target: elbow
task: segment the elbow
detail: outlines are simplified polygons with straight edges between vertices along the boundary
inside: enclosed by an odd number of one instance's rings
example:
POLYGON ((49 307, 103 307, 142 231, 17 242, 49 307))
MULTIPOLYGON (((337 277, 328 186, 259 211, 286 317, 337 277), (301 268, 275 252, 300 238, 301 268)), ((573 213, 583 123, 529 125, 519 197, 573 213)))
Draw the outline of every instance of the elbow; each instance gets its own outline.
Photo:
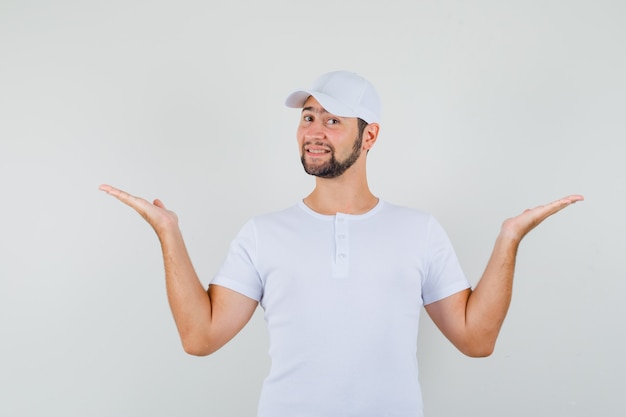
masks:
POLYGON ((495 341, 482 340, 474 343, 468 344, 459 348, 460 351, 465 355, 472 358, 483 358, 488 357, 492 355, 495 349, 495 341))
POLYGON ((216 346, 216 344, 211 342, 211 338, 205 337, 186 335, 181 335, 181 339, 183 350, 189 355, 202 357, 203 356, 207 356, 213 353, 218 350, 220 346, 216 346))
POLYGON ((201 357, 210 355, 212 353, 216 351, 209 348, 210 347, 200 345, 190 344, 183 343, 183 348, 185 352, 186 353, 190 355, 195 356, 201 357))
POLYGON ((483 348, 478 348, 470 350, 463 352, 466 356, 473 358, 485 358, 491 356, 494 350, 492 347, 487 347, 483 348))

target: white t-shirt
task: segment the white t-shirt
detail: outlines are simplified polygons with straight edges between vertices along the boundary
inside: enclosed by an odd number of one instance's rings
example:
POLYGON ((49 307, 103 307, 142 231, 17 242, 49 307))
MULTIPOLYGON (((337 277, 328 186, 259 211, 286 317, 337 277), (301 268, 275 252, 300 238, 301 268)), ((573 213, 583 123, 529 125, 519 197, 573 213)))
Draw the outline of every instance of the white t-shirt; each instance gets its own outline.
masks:
POLYGON ((433 216, 416 210, 393 205, 381 200, 373 210, 361 215, 320 215, 301 202, 285 210, 256 217, 247 222, 233 241, 226 259, 212 283, 232 289, 260 302, 265 312, 270 344, 271 369, 264 383, 257 417, 422 417, 422 405, 416 353, 419 316, 423 305, 439 300, 469 287, 447 235, 433 216))

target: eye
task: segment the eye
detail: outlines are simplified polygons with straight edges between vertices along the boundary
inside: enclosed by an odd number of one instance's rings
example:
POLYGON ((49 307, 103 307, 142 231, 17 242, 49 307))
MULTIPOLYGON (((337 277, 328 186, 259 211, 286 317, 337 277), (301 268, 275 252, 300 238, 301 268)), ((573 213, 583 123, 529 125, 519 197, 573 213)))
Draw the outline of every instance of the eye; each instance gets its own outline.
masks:
POLYGON ((303 121, 307 122, 311 122, 313 120, 312 116, 308 115, 304 115, 303 117, 303 121))
POLYGON ((334 125, 339 124, 339 120, 334 118, 331 118, 327 120, 327 124, 332 125, 334 125))

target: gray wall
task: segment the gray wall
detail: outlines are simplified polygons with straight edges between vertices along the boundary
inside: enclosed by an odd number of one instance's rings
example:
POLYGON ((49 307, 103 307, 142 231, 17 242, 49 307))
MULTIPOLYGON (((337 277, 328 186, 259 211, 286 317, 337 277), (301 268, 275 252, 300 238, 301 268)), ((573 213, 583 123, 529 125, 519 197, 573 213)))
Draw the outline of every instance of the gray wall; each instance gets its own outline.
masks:
POLYGON ((386 200, 431 211, 444 225, 473 284, 479 278, 502 220, 525 209, 575 192, 587 199, 550 219, 522 242, 513 302, 493 357, 472 360, 459 354, 425 318, 419 343, 426 416, 615 416, 620 415, 626 368, 623 295, 626 285, 620 255, 625 246, 623 141, 626 134, 626 34, 624 1, 463 1, 297 2, 288 0, 211 2, 207 1, 0 1, 0 415, 13 416, 252 416, 267 366, 267 337, 260 312, 229 345, 209 358, 189 357, 182 351, 166 301, 159 247, 153 231, 131 210, 96 189, 103 181, 151 199, 158 197, 179 214, 191 256, 204 283, 209 282, 236 231, 249 216, 289 206, 307 194, 314 183, 300 168, 295 141, 297 111, 282 107, 286 94, 328 70, 353 69, 374 81, 383 97, 384 115, 380 139, 368 159, 373 192, 386 200))

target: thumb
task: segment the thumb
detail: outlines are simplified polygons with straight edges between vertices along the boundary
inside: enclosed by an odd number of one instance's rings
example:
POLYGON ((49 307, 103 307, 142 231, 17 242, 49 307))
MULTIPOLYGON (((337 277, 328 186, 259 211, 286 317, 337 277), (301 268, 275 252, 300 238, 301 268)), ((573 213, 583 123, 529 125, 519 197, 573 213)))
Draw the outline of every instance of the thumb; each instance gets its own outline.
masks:
POLYGON ((165 209, 167 209, 166 208, 163 202, 159 199, 155 199, 153 202, 154 205, 160 208, 165 209))

